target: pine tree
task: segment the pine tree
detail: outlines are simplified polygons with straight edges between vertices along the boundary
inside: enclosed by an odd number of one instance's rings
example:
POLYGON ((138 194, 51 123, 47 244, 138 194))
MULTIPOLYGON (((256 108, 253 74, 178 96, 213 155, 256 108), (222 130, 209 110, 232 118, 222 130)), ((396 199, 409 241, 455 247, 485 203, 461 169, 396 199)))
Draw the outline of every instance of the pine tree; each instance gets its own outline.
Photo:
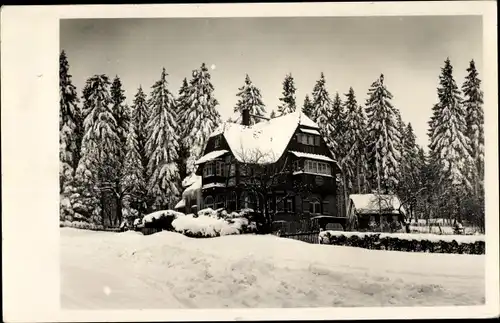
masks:
POLYGON ((262 121, 260 118, 253 116, 264 116, 266 112, 265 106, 262 100, 260 89, 255 86, 252 82, 247 74, 245 78, 245 84, 237 90, 240 91, 236 94, 239 98, 233 112, 241 112, 246 109, 250 111, 250 125, 252 125, 262 121))
POLYGON ((152 208, 156 210, 163 208, 173 207, 179 196, 179 176, 177 164, 176 165, 179 137, 177 131, 175 99, 168 89, 168 84, 166 79, 167 75, 165 68, 163 68, 161 77, 152 87, 151 97, 149 102, 150 116, 147 126, 148 134, 148 139, 146 143, 146 149, 149 160, 147 172, 149 180, 148 185, 148 194, 152 202, 152 208))
POLYGON ((410 122, 407 126, 401 125, 400 126, 403 132, 401 144, 400 173, 400 185, 398 185, 398 194, 401 199, 409 202, 410 215, 414 211, 417 200, 416 194, 421 188, 422 184, 420 178, 420 170, 424 161, 423 157, 418 155, 421 153, 416 143, 416 137, 410 122))
POLYGON ((278 116, 281 116, 290 113, 294 112, 296 109, 296 94, 295 96, 296 89, 294 84, 294 80, 291 74, 287 74, 283 83, 283 88, 282 97, 278 99, 282 102, 281 103, 278 108, 278 116))
POLYGON ((323 73, 321 73, 320 78, 316 83, 313 90, 312 97, 313 95, 312 103, 313 109, 312 113, 312 117, 313 121, 317 121, 318 117, 325 111, 331 108, 331 103, 332 103, 326 88, 326 81, 323 73))
POLYGON ((139 138, 136 128, 135 122, 131 122, 129 128, 126 145, 126 152, 123 170, 123 175, 121 179, 121 185, 125 194, 128 198, 127 201, 133 209, 137 210, 141 213, 146 211, 143 207, 143 203, 145 202, 146 182, 144 175, 145 175, 145 171, 143 167, 143 162, 140 153, 138 137, 139 138))
POLYGON ((60 102, 59 121, 60 143, 59 155, 60 157, 60 193, 69 190, 72 185, 74 174, 78 164, 80 152, 82 125, 81 113, 77 104, 79 101, 75 87, 72 83, 71 76, 69 73, 69 64, 65 53, 63 50, 60 55, 60 71, 59 88, 60 102))
POLYGON ((304 103, 302 108, 302 112, 307 116, 310 118, 312 118, 313 117, 314 107, 311 100, 310 101, 309 95, 306 95, 305 98, 304 103))
POLYGON ((84 133, 82 144, 81 156, 76 173, 76 177, 81 193, 78 198, 78 211, 74 205, 75 210, 83 214, 90 222, 100 222, 104 224, 101 209, 107 207, 103 211, 112 213, 111 219, 120 218, 121 207, 114 198, 110 198, 105 192, 113 191, 119 181, 119 175, 118 171, 121 167, 121 161, 118 157, 121 150, 121 145, 116 121, 113 115, 112 102, 109 91, 110 82, 106 75, 95 75, 87 80, 84 96, 84 105, 87 109, 84 124, 84 133))
POLYGON ((467 70, 468 74, 462 87, 462 91, 464 95, 464 104, 466 115, 465 119, 466 123, 466 132, 470 145, 470 154, 472 158, 472 165, 469 178, 474 187, 474 191, 476 195, 480 194, 482 190, 484 175, 484 114, 482 104, 483 106, 483 93, 480 87, 481 81, 478 77, 478 73, 476 69, 474 60, 472 60, 467 70))
POLYGON ((466 128, 465 111, 462 105, 460 93, 452 74, 453 68, 449 59, 447 59, 440 75, 440 85, 438 88, 438 95, 439 101, 433 108, 434 116, 429 133, 431 134, 430 141, 430 156, 439 166, 439 186, 450 184, 457 188, 460 187, 471 186, 467 179, 466 167, 470 159, 469 154, 469 144, 466 135, 466 128))
POLYGON ((188 90, 189 94, 186 100, 185 107, 179 118, 180 124, 187 131, 183 134, 182 143, 185 147, 189 147, 188 157, 186 161, 186 171, 188 175, 195 170, 195 163, 201 156, 210 135, 220 123, 220 115, 216 108, 219 103, 214 96, 214 88, 211 82, 211 77, 204 63, 199 69, 193 71, 193 77, 190 81, 188 90))
POLYGON ((120 153, 119 158, 122 159, 125 154, 125 149, 127 138, 127 133, 130 126, 130 113, 128 108, 126 104, 124 103, 126 99, 120 78, 116 75, 111 86, 111 97, 113 108, 113 115, 117 123, 117 132, 120 139, 122 150, 120 153))
POLYGON ((372 187, 380 188, 381 192, 394 192, 398 183, 398 161, 400 157, 400 153, 398 150, 399 138, 397 123, 397 111, 393 106, 390 101, 393 97, 384 84, 384 77, 382 74, 379 79, 372 83, 368 93, 369 98, 366 103, 366 109, 368 121, 368 162, 370 167, 372 187))
POLYGON ((346 160, 344 163, 344 172, 347 176, 349 186, 353 187, 353 191, 359 194, 367 192, 367 180, 366 182, 367 170, 366 143, 367 134, 365 114, 362 107, 358 105, 353 88, 351 87, 348 92, 344 103, 345 117, 344 125, 345 124, 344 142, 346 149, 346 160))
MULTIPOLYGON (((149 113, 146 99, 146 95, 143 91, 142 87, 140 86, 134 98, 133 104, 131 110, 131 123, 133 123, 137 138, 137 147, 141 161, 142 169, 145 171, 147 168, 148 160, 146 150, 147 132, 146 128, 149 117, 149 113)), ((146 172, 142 175, 146 178, 146 172)))

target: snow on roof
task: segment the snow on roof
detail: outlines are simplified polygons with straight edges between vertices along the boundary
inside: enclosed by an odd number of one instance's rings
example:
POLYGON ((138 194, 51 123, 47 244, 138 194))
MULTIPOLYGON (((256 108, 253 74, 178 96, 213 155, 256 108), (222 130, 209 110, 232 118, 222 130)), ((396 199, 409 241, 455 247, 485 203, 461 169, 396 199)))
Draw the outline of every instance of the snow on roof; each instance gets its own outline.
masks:
MULTIPOLYGON (((378 213, 380 207, 384 213, 388 212, 398 214, 400 209, 401 203, 399 199, 396 195, 370 194, 351 194, 349 197, 352 201, 358 213, 378 213)), ((403 207, 401 207, 401 211, 404 213, 403 207)))
POLYGON ((305 158, 309 159, 318 160, 330 162, 334 162, 336 161, 327 156, 309 153, 299 152, 295 151, 291 151, 289 152, 293 154, 297 157, 301 158, 305 158))
POLYGON ((190 183, 187 188, 186 188, 182 194, 183 199, 189 197, 191 197, 196 196, 197 192, 201 189, 202 183, 202 176, 193 175, 188 179, 192 180, 189 182, 185 182, 190 183))
POLYGON ((227 150, 218 150, 210 152, 203 156, 194 163, 197 165, 198 165, 215 159, 223 155, 229 151, 227 150))
POLYGON ((312 129, 308 129, 300 128, 302 129, 298 129, 302 132, 316 135, 320 135, 319 131, 317 130, 312 129))
POLYGON ((179 209, 185 207, 185 200, 183 199, 179 201, 174 207, 174 209, 179 209))
POLYGON ((317 125, 299 110, 295 112, 282 116, 268 120, 264 120, 252 126, 245 126, 240 124, 228 122, 221 124, 211 135, 211 137, 216 135, 223 134, 230 148, 237 160, 241 162, 261 164, 274 163, 282 156, 298 125, 319 129, 317 125))

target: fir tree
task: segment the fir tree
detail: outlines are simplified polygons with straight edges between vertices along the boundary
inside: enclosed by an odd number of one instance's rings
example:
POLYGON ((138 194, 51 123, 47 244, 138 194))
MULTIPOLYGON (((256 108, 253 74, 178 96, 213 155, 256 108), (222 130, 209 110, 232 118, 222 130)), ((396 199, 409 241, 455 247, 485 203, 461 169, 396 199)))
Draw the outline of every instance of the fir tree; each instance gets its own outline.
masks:
POLYGON ((302 112, 307 116, 310 118, 313 118, 314 107, 311 100, 310 101, 309 95, 306 95, 305 98, 304 103, 302 108, 302 112))
MULTIPOLYGON (((136 134, 137 147, 141 161, 142 169, 145 171, 147 168, 148 160, 146 150, 147 132, 146 128, 149 117, 149 113, 146 99, 146 95, 143 91, 141 85, 135 95, 131 111, 131 123, 133 123, 136 134)), ((142 175, 146 178, 146 172, 142 175)))
POLYGON ((334 154, 339 161, 343 164, 346 154, 347 147, 345 145, 345 133, 346 129, 345 124, 345 113, 343 104, 338 93, 336 93, 331 108, 332 112, 331 117, 332 130, 331 137, 332 147, 334 154))
POLYGON ((416 138, 411 123, 406 126, 399 126, 404 130, 401 142, 400 174, 400 185, 398 185, 399 197, 409 202, 410 210, 410 214, 412 214, 416 204, 417 193, 422 185, 420 178, 420 170, 424 161, 423 157, 420 154, 419 148, 416 143, 416 138))
POLYGON ((400 157, 400 153, 398 150, 400 136, 399 138, 397 123, 397 112, 390 101, 393 97, 384 84, 384 77, 382 74, 379 79, 372 83, 368 93, 369 98, 366 103, 366 109, 368 121, 368 162, 370 167, 372 187, 380 188, 381 192, 394 192, 398 183, 398 161, 400 157))
POLYGON ((211 133, 216 129, 220 122, 220 115, 216 108, 219 103, 214 96, 214 88, 211 82, 211 77, 204 63, 199 69, 193 71, 193 77, 189 83, 188 96, 186 100, 184 111, 182 111, 179 119, 182 126, 185 130, 182 140, 182 144, 189 149, 188 157, 186 163, 186 168, 187 174, 193 173, 195 167, 195 163, 201 156, 211 133))
POLYGON ((144 177, 145 173, 139 147, 138 134, 136 130, 135 122, 131 122, 129 128, 126 145, 126 152, 123 171, 123 175, 121 181, 121 185, 125 194, 128 198, 128 202, 132 208, 142 213, 146 211, 143 207, 143 202, 145 202, 146 181, 144 177))
POLYGON ((113 191, 119 181, 118 171, 121 167, 121 161, 118 156, 121 150, 121 145, 116 121, 113 115, 112 102, 109 91, 110 82, 106 75, 95 75, 87 80, 84 96, 87 115, 84 122, 84 133, 82 144, 81 156, 76 173, 76 177, 81 191, 79 203, 79 210, 74 210, 85 214, 88 219, 93 222, 104 221, 101 212, 102 207, 113 205, 111 219, 120 218, 121 207, 115 201, 105 200, 111 195, 102 193, 113 191))
POLYGON ((287 74, 283 83, 283 88, 282 97, 278 99, 282 102, 281 103, 278 108, 278 116, 281 116, 290 113, 294 112, 296 109, 296 94, 295 96, 296 89, 294 84, 294 80, 291 74, 287 74))
POLYGON ((440 75, 440 85, 438 88, 438 97, 439 101, 433 108, 433 118, 430 124, 430 156, 439 168, 438 182, 437 185, 444 187, 443 185, 450 184, 457 188, 471 186, 467 180, 467 176, 466 168, 469 161, 469 146, 466 134, 466 128, 465 111, 461 103, 460 92, 452 75, 453 69, 450 60, 447 59, 440 75))
POLYGON ((125 154, 125 149, 127 138, 127 133, 130 126, 130 113, 127 105, 124 103, 126 99, 120 78, 116 75, 111 86, 111 95, 112 103, 113 115, 117 123, 117 132, 120 139, 122 150, 120 153, 119 158, 122 159, 125 154))
MULTIPOLYGON (((184 128, 179 128, 179 132, 180 136, 178 154, 178 158, 177 162, 179 170, 180 186, 182 186, 182 182, 187 176, 187 160, 189 156, 189 147, 186 148, 184 139, 187 135, 190 129, 184 128)), ((189 87, 188 82, 186 78, 184 78, 180 87, 176 101, 176 106, 177 110, 176 112, 178 125, 182 125, 182 117, 184 112, 188 109, 187 105, 187 101, 189 97, 189 87)))
POLYGON ((476 195, 480 194, 484 176, 484 114, 482 104, 483 106, 483 93, 480 87, 481 81, 478 77, 478 73, 476 69, 474 60, 472 60, 467 70, 468 74, 462 87, 462 91, 464 96, 464 104, 466 115, 466 132, 470 145, 470 154, 472 158, 472 164, 470 178, 476 195))
POLYGON ((59 88, 60 102, 59 121, 60 143, 59 155, 60 157, 60 189, 61 193, 69 189, 72 184, 75 171, 77 167, 80 153, 82 125, 81 113, 77 103, 79 102, 75 86, 72 83, 71 76, 69 73, 69 64, 65 53, 63 50, 60 55, 60 71, 59 88))
POLYGON ((363 109, 357 102, 353 88, 351 87, 348 92, 344 103, 345 117, 345 133, 344 133, 346 152, 346 160, 344 163, 344 172, 347 176, 349 186, 353 187, 353 191, 359 194, 362 193, 367 193, 367 183, 366 179, 367 171, 366 142, 367 135, 366 128, 366 120, 363 109))
POLYGON ((250 111, 250 126, 263 120, 254 116, 264 116, 266 112, 265 106, 262 100, 260 89, 255 86, 252 82, 247 74, 245 78, 245 84, 237 90, 240 91, 236 94, 239 98, 237 103, 233 111, 241 113, 245 109, 250 111))
POLYGON ((331 100, 327 91, 325 78, 323 73, 321 73, 320 78, 316 83, 314 87, 312 95, 313 96, 312 107, 313 105, 312 118, 315 122, 321 114, 331 108, 331 100))
POLYGON ((163 208, 173 207, 179 195, 179 177, 178 168, 176 163, 179 137, 177 132, 175 100, 172 94, 167 88, 168 84, 166 79, 167 75, 165 68, 163 68, 161 77, 152 87, 151 97, 149 102, 150 116, 147 126, 148 134, 148 139, 146 143, 146 150, 148 155, 149 161, 147 170, 149 179, 148 186, 148 194, 152 202, 152 208, 156 210, 163 208))

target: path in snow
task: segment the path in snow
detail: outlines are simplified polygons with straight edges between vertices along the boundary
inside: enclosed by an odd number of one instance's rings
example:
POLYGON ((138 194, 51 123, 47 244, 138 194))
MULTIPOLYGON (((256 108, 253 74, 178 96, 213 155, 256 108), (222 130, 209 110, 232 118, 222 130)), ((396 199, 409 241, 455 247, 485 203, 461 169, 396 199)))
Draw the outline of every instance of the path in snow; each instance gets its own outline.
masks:
POLYGON ((191 308, 286 307, 377 306, 414 306, 478 305, 484 303, 484 256, 416 253, 371 250, 356 248, 309 244, 298 241, 270 236, 230 236, 208 239, 192 239, 176 233, 163 232, 147 236, 135 232, 117 233, 87 231, 61 227, 61 306, 66 309, 136 309, 191 308))

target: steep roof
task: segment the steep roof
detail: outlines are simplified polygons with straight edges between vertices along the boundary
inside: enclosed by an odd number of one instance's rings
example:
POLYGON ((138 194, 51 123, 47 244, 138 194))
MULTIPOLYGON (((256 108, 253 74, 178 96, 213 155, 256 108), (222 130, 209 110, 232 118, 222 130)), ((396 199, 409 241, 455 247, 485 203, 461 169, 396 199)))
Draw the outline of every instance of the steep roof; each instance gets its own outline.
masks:
MULTIPOLYGON (((352 194, 348 196, 352 201, 357 212, 361 214, 365 213, 379 213, 379 208, 385 213, 389 213, 398 214, 400 209, 401 203, 398 197, 399 196, 386 194, 387 195, 371 194, 352 194)), ((404 213, 403 207, 401 207, 401 211, 404 213)))
POLYGON ((223 134, 232 152, 237 160, 241 162, 263 164, 276 162, 283 154, 295 131, 299 125, 315 129, 319 129, 316 123, 315 123, 299 110, 298 111, 279 117, 262 121, 252 126, 244 126, 240 124, 230 122, 226 122, 219 126, 211 135, 211 137, 218 135, 223 134))

